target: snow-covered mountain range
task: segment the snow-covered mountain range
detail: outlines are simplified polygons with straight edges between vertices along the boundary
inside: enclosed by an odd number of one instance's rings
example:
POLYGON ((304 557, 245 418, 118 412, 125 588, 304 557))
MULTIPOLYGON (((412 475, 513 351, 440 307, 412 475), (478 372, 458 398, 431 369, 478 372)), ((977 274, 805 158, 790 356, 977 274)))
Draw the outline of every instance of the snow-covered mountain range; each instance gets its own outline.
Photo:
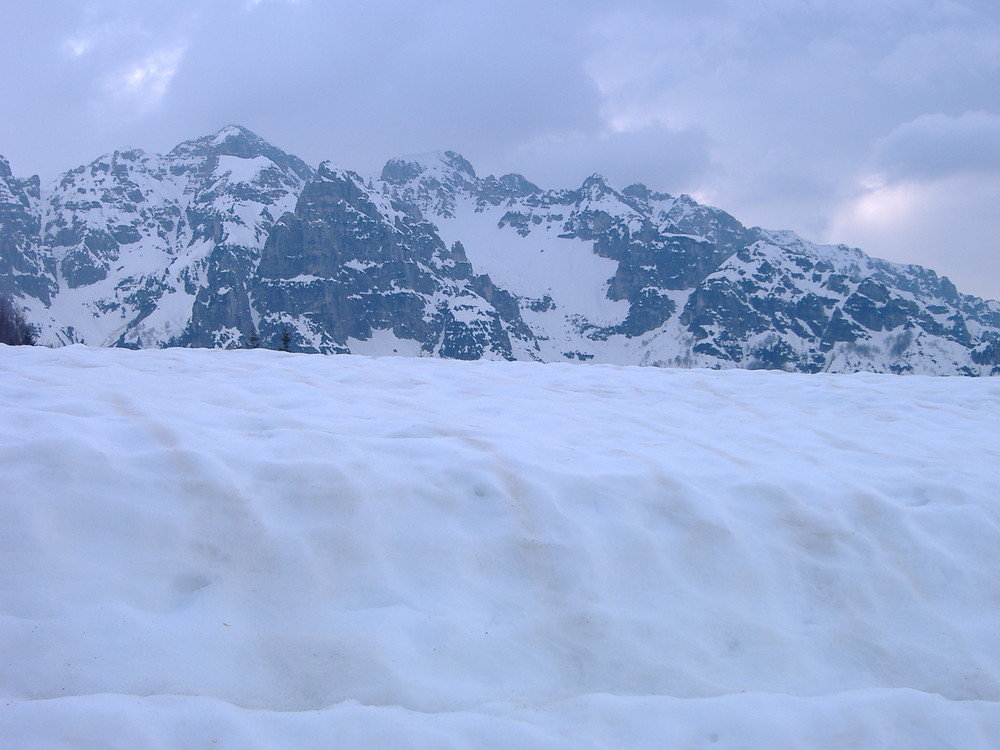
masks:
POLYGON ((732 368, 984 375, 1000 373, 1000 303, 961 294, 948 279, 920 266, 889 263, 844 246, 818 246, 793 234, 746 227, 724 211, 634 185, 618 190, 597 174, 575 190, 542 190, 518 174, 480 178, 467 160, 452 152, 389 160, 380 176, 364 177, 325 162, 315 169, 240 127, 230 126, 213 135, 186 142, 161 157, 133 149, 106 155, 43 188, 37 179, 17 179, 0 157, 0 293, 14 296, 38 330, 40 343, 138 347, 185 346, 210 347, 283 346, 300 351, 732 368))

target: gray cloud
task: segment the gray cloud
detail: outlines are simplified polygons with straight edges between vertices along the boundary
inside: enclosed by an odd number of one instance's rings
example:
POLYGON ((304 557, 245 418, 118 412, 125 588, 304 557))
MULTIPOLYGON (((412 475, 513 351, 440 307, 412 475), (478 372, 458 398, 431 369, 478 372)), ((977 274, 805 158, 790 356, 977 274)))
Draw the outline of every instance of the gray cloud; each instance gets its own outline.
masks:
POLYGON ((659 124, 626 132, 572 133, 555 137, 544 137, 518 146, 513 152, 504 155, 503 162, 522 164, 529 179, 545 186, 577 186, 592 173, 601 173, 620 189, 634 182, 642 182, 656 190, 678 193, 690 190, 706 181, 706 176, 715 168, 711 161, 709 140, 704 131, 694 128, 676 131, 659 124))
POLYGON ((938 179, 962 173, 993 173, 1000 176, 1000 115, 980 111, 965 113, 956 117, 940 114, 923 115, 898 127, 875 144, 874 164, 890 179, 938 179))
POLYGON ((282 132, 294 134, 282 144, 314 162, 328 158, 352 168, 370 171, 395 154, 449 148, 485 156, 542 134, 598 125, 598 93, 577 62, 582 54, 571 24, 553 36, 554 13, 529 10, 527 2, 485 10, 459 3, 408 4, 376 2, 352 10, 319 4, 292 6, 271 2, 225 20, 226 34, 217 36, 211 28, 224 23, 220 11, 200 29, 171 88, 169 104, 197 114, 204 130, 235 119, 280 141, 282 132), (270 37, 288 42, 262 45, 261 26, 266 26, 270 37), (238 60, 240 64, 220 65, 219 60, 238 60))
POLYGON ((1000 24, 993 19, 970 27, 945 27, 903 37, 877 66, 874 75, 890 84, 906 88, 926 91, 937 88, 943 93, 951 92, 960 96, 971 93, 967 87, 952 88, 951 83, 958 79, 992 75, 1000 68, 1000 45, 996 42, 1000 36, 1000 24))

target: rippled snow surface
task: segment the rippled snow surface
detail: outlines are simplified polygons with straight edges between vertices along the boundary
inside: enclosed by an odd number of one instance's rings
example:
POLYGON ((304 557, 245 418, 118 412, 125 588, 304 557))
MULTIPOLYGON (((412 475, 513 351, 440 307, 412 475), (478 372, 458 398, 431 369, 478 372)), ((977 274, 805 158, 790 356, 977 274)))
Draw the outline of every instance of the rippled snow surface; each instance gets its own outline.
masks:
POLYGON ((725 748, 996 748, 1000 728, 1000 380, 725 371, 303 355, 261 351, 0 348, 0 745, 21 750, 71 748, 725 748))

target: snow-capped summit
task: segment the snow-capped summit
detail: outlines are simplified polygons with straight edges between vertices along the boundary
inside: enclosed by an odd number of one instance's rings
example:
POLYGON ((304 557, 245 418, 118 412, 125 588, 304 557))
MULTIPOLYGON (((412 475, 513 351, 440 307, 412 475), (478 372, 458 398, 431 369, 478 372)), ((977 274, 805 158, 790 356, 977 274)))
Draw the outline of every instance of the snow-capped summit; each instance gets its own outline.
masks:
POLYGON ((419 177, 447 182, 455 181, 454 175, 462 175, 468 180, 476 180, 477 176, 473 167, 465 158, 453 151, 438 151, 395 158, 388 161, 381 174, 381 179, 390 183, 401 184, 419 177))
POLYGON ((162 157, 134 149, 117 151, 71 170, 49 187, 13 177, 9 165, 0 159, 0 292, 16 297, 45 342, 129 346, 286 346, 304 351, 581 361, 715 367, 769 367, 810 372, 863 370, 977 375, 1000 373, 1000 304, 964 295, 930 269, 875 260, 856 248, 817 245, 788 232, 749 228, 721 209, 635 184, 620 190, 595 173, 577 189, 544 190, 518 174, 479 176, 470 162, 452 150, 392 159, 370 180, 326 162, 314 169, 244 128, 232 124, 210 135, 183 142, 162 157))
MULTIPOLYGON (((40 232, 28 245, 45 257, 43 279, 54 292, 48 300, 30 292, 26 295, 31 320, 42 329, 42 340, 49 343, 85 342, 98 345, 153 346, 181 340, 200 345, 224 345, 231 340, 225 331, 204 331, 200 323, 205 310, 219 305, 213 293, 234 283, 244 287, 269 227, 277 217, 293 209, 297 195, 313 170, 243 128, 229 127, 216 134, 182 143, 165 156, 150 155, 136 149, 113 152, 68 172, 42 192, 39 208, 40 232)), ((245 305, 243 318, 249 322, 249 307, 245 305)))
POLYGON ((308 179, 312 170, 301 160, 277 148, 253 132, 240 126, 228 125, 214 134, 186 141, 172 149, 169 156, 179 159, 192 159, 199 160, 211 157, 233 157, 244 159, 267 158, 276 163, 288 167, 303 179, 308 179))
POLYGON ((445 151, 398 158, 389 160, 381 172, 380 181, 391 188, 397 196, 429 213, 453 217, 456 208, 456 202, 465 196, 475 194, 478 190, 480 181, 470 163, 463 156, 451 151, 445 151))
POLYGON ((578 192, 580 202, 586 201, 595 202, 607 197, 621 201, 621 197, 601 174, 595 173, 584 180, 578 192))
POLYGON ((251 145, 268 145, 261 138, 251 131, 241 126, 230 124, 221 129, 211 137, 212 145, 233 148, 235 143, 237 147, 241 144, 251 145))

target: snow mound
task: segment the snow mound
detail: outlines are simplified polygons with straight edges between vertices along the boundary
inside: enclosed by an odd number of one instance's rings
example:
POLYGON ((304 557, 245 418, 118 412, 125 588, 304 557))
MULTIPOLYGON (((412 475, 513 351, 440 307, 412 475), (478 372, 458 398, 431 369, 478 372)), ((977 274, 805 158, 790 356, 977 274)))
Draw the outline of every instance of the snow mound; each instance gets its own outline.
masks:
POLYGON ((267 351, 113 350, 74 346, 56 350, 0 347, 0 735, 14 748, 162 748, 435 747, 992 748, 1000 732, 1000 501, 1000 380, 668 369, 293 355, 267 351))

